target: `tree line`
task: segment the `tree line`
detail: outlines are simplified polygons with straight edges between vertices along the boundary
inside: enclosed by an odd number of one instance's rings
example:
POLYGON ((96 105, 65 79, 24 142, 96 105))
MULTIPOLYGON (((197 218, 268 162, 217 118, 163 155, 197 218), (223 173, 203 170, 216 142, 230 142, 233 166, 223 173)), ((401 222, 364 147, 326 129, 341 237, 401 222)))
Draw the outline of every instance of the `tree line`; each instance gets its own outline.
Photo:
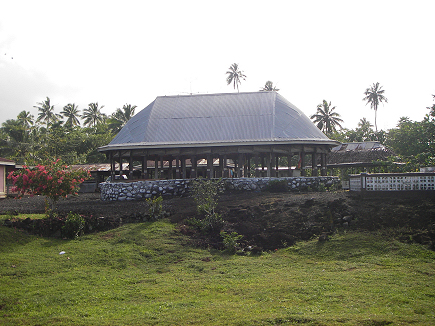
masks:
MULTIPOLYGON (((317 107, 316 113, 310 116, 312 120, 321 131, 331 139, 337 140, 341 142, 351 142, 378 141, 392 149, 398 156, 390 159, 399 162, 405 163, 409 170, 414 170, 421 166, 435 166, 435 104, 427 108, 429 111, 421 121, 413 121, 408 117, 401 117, 395 127, 386 131, 377 129, 377 111, 380 104, 384 103, 388 103, 383 87, 377 82, 366 89, 362 100, 374 110, 375 114, 374 126, 364 117, 360 119, 358 126, 354 129, 347 129, 342 126, 343 121, 333 105, 324 99, 317 107)), ((237 63, 231 65, 226 73, 227 77, 226 79, 227 85, 232 85, 238 92, 240 83, 246 80, 246 76, 237 63)), ((260 91, 280 91, 269 80, 260 91)), ((435 95, 431 96, 435 99, 435 95)))
MULTIPOLYGON (((127 103, 109 116, 100 111, 105 107, 97 102, 90 103, 81 112, 75 103, 67 103, 58 114, 48 97, 34 106, 39 111, 36 118, 27 111, 20 112, 16 119, 10 119, 2 123, 0 130, 0 157, 9 158, 20 164, 35 165, 42 162, 59 158, 67 164, 78 164, 107 162, 106 157, 97 150, 101 146, 107 145, 135 113, 136 106, 127 103)), ((435 104, 427 108, 430 112, 420 121, 413 121, 406 117, 400 117, 396 127, 386 131, 377 129, 376 116, 379 104, 389 102, 385 96, 385 90, 378 83, 374 84, 365 90, 363 99, 375 112, 375 125, 371 124, 366 118, 361 118, 355 130, 342 127, 343 121, 331 102, 324 100, 316 107, 316 113, 310 116, 315 125, 330 138, 342 142, 378 141, 389 147, 399 156, 392 159, 408 163, 414 166, 435 166, 435 104)), ((246 76, 237 63, 233 63, 227 72, 226 82, 237 90, 242 80, 246 80, 246 76)), ((259 91, 280 91, 271 81, 267 81, 259 91)))
POLYGON ((81 111, 76 104, 72 103, 65 105, 60 113, 55 112, 55 107, 51 103, 49 96, 44 101, 37 103, 38 114, 36 118, 27 111, 20 112, 16 119, 10 119, 2 123, 0 130, 0 156, 11 159, 20 164, 35 165, 39 163, 60 158, 67 164, 97 163, 106 161, 105 156, 97 151, 98 147, 107 145, 135 113, 136 105, 126 104, 108 116, 100 111, 105 107, 97 102, 91 103, 81 111))

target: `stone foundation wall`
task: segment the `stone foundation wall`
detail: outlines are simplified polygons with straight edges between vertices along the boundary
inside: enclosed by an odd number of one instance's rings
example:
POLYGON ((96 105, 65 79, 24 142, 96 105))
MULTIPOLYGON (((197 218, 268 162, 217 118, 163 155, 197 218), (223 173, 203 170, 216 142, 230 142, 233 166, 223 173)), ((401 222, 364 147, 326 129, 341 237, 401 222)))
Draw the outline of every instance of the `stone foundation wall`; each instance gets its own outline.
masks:
MULTIPOLYGON (((185 195, 188 191, 189 185, 192 181, 191 179, 177 179, 173 180, 148 180, 132 182, 108 182, 100 183, 99 186, 101 193, 101 200, 108 201, 141 200, 161 195, 164 197, 179 196, 185 195)), ((226 190, 252 191, 279 190, 297 191, 318 190, 324 189, 340 183, 338 177, 323 176, 321 177, 296 177, 274 178, 233 178, 223 179, 226 190)))

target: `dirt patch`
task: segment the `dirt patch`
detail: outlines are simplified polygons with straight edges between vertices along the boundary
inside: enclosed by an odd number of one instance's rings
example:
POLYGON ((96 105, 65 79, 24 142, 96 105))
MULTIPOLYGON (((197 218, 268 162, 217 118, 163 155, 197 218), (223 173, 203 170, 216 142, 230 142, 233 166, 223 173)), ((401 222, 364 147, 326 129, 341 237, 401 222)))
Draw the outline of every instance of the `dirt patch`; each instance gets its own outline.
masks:
MULTIPOLYGON (((435 197, 433 193, 425 194, 378 194, 372 197, 362 197, 343 192, 282 193, 226 192, 219 197, 218 210, 225 222, 222 230, 238 232, 243 235, 243 245, 262 249, 271 250, 290 245, 296 242, 325 234, 330 234, 338 229, 348 229, 389 232, 394 229, 395 235, 405 241, 419 242, 435 249, 435 197)), ((141 221, 148 212, 148 207, 145 201, 104 202, 100 200, 99 194, 91 193, 60 200, 57 206, 58 211, 64 214, 70 212, 125 221, 141 221)), ((179 197, 163 200, 164 210, 169 211, 171 221, 178 224, 180 232, 188 234, 196 245, 218 247, 222 245, 218 234, 208 234, 197 230, 185 221, 190 218, 200 218, 196 211, 195 203, 191 197, 179 197)), ((0 213, 12 212, 27 213, 44 213, 45 197, 35 196, 18 200, 10 198, 0 200, 0 213)))

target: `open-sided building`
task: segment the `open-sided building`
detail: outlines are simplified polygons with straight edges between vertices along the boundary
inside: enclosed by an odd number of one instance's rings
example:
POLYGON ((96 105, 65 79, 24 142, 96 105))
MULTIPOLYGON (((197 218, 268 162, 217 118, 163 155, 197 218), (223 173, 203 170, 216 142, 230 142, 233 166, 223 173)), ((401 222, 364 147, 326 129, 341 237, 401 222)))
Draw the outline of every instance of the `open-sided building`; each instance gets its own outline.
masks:
POLYGON ((211 94, 178 96, 160 96, 132 118, 109 144, 100 148, 110 159, 112 176, 115 172, 115 163, 129 162, 129 175, 133 176, 133 166, 136 161, 141 163, 141 178, 167 179, 180 178, 186 179, 201 176, 210 178, 230 176, 230 170, 235 177, 264 176, 270 177, 277 176, 278 171, 283 175, 282 168, 278 169, 281 156, 287 158, 286 176, 292 176, 293 172, 291 165, 293 155, 297 155, 301 168, 301 175, 305 175, 305 169, 308 165, 312 170, 312 175, 326 175, 327 155, 332 147, 338 146, 339 142, 331 140, 316 127, 304 113, 276 92, 252 92, 244 93, 211 94), (205 162, 204 170, 198 170, 198 162, 205 162))

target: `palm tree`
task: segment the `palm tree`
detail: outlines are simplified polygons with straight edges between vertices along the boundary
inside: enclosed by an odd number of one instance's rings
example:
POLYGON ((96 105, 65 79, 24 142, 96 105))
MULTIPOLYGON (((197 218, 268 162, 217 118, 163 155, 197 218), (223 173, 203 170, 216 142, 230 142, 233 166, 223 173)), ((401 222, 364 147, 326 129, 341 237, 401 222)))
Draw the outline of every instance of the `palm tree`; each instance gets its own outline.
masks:
POLYGON ((276 91, 276 92, 280 90, 278 89, 274 86, 273 87, 273 82, 271 81, 267 81, 263 87, 263 88, 259 90, 262 91, 276 91))
POLYGON ((340 122, 344 121, 339 117, 341 116, 337 112, 333 112, 335 109, 335 107, 331 107, 331 102, 328 103, 326 100, 323 100, 323 103, 317 106, 317 113, 311 116, 310 118, 313 119, 313 123, 317 123, 317 127, 323 132, 327 135, 331 134, 332 132, 336 131, 336 126, 342 128, 340 122))
POLYGON ((98 102, 94 102, 96 103, 92 103, 88 104, 88 108, 83 110, 83 113, 82 117, 84 120, 84 125, 87 126, 95 126, 100 123, 104 121, 106 116, 101 111, 101 109, 105 106, 98 107, 98 102))
POLYGON ((241 80, 246 80, 246 75, 244 75, 243 71, 239 70, 238 63, 234 63, 230 66, 229 71, 226 72, 227 76, 226 81, 227 81, 227 85, 233 84, 234 90, 237 86, 237 90, 239 93, 239 85, 241 82, 241 80))
POLYGON ((37 108, 39 112, 38 115, 36 122, 44 121, 47 127, 52 123, 58 121, 61 116, 61 115, 54 113, 54 106, 51 105, 49 97, 46 97, 46 100, 36 104, 39 106, 34 106, 34 108, 37 108))
POLYGON ((118 108, 111 116, 108 122, 109 122, 109 128, 113 130, 117 134, 134 115, 135 113, 136 105, 126 104, 120 109, 118 108))
POLYGON ((381 85, 380 87, 378 81, 377 83, 373 83, 373 85, 364 92, 364 95, 367 95, 362 100, 367 102, 366 105, 370 103, 371 109, 372 107, 375 111, 375 129, 377 133, 377 120, 376 122, 377 114, 377 109, 379 104, 383 102, 389 103, 388 102, 387 98, 383 95, 384 91, 381 85))
POLYGON ((78 107, 77 105, 73 103, 73 104, 70 103, 65 106, 64 107, 62 112, 60 113, 67 119, 65 123, 65 126, 69 127, 76 126, 80 125, 80 122, 78 118, 80 116, 79 112, 78 107))
POLYGON ((33 120, 34 116, 30 114, 30 112, 22 110, 19 114, 18 113, 17 119, 26 130, 32 128, 30 127, 34 124, 33 120))

